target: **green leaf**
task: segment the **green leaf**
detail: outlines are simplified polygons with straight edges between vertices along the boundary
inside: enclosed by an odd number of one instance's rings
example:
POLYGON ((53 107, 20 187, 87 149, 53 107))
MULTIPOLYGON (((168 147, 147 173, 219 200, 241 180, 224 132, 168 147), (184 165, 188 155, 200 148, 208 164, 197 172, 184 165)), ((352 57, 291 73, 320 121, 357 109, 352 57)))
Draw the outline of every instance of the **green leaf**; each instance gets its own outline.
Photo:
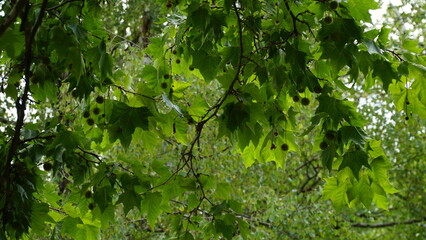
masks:
POLYGON ((371 20, 369 10, 376 9, 380 7, 376 1, 364 0, 348 0, 348 8, 353 17, 358 21, 371 22, 371 20))
POLYGON ((49 205, 45 203, 35 203, 32 208, 31 215, 31 229, 36 233, 40 234, 44 232, 46 226, 45 222, 55 223, 55 222, 49 214, 48 216, 49 209, 49 205))
POLYGON ((334 158, 338 156, 334 145, 332 145, 328 147, 321 152, 321 159, 323 166, 325 166, 330 172, 332 169, 334 158))
POLYGON ((124 213, 127 215, 129 211, 133 209, 135 207, 140 208, 141 197, 134 191, 132 190, 126 190, 125 192, 121 194, 116 204, 123 203, 124 209, 124 213))
POLYGON ((368 162, 368 154, 361 150, 355 150, 357 151, 353 151, 345 153, 343 157, 343 160, 339 168, 340 171, 346 167, 349 167, 352 171, 354 175, 358 180, 359 178, 359 172, 362 166, 364 166, 368 168, 371 168, 368 162))
POLYGON ((155 224, 158 218, 162 211, 161 209, 162 195, 161 193, 157 192, 147 192, 141 204, 141 210, 142 212, 147 214, 147 220, 150 226, 152 231, 156 230, 155 229, 155 224))
POLYGON ((333 202, 333 206, 338 210, 342 209, 344 206, 348 204, 348 198, 346 193, 347 189, 347 183, 345 182, 341 182, 335 177, 330 177, 325 179, 326 183, 324 186, 322 199, 324 200, 328 200, 329 199, 333 202))
POLYGON ((231 195, 232 191, 233 192, 232 188, 230 184, 225 182, 221 182, 223 183, 218 183, 216 188, 215 195, 218 199, 229 199, 231 195))
POLYGON ((231 103, 227 104, 224 108, 223 121, 226 125, 227 128, 232 132, 236 131, 239 127, 242 127, 244 123, 248 121, 250 116, 249 111, 242 101, 237 103, 231 103))
POLYGON ((350 102, 337 99, 324 94, 323 94, 316 98, 319 102, 319 105, 316 112, 317 114, 323 112, 328 114, 333 121, 333 126, 337 127, 340 122, 344 120, 345 120, 349 123, 351 123, 356 118, 356 114, 352 105, 350 102))
POLYGON ((382 53, 382 49, 381 49, 376 45, 374 41, 370 40, 363 42, 364 44, 367 48, 369 53, 372 54, 376 54, 383 55, 382 53))
POLYGON ((112 197, 115 192, 113 188, 110 186, 102 186, 104 187, 96 188, 94 189, 93 198, 94 201, 101 211, 103 213, 108 206, 112 204, 112 197))
POLYGON ((416 54, 422 53, 421 52, 425 49, 420 47, 419 46, 418 41, 413 40, 409 39, 405 39, 402 44, 403 48, 407 50, 416 54))
POLYGON ((373 77, 377 77, 378 76, 382 80, 383 86, 384 91, 388 91, 388 87, 390 83, 391 84, 393 79, 398 79, 398 75, 397 74, 394 70, 389 62, 381 60, 376 60, 373 67, 374 69, 373 73, 373 77))
POLYGON ((340 133, 342 140, 343 143, 346 144, 350 141, 351 141, 361 146, 363 146, 365 143, 365 139, 367 136, 367 135, 362 129, 358 127, 348 126, 344 126, 340 128, 338 132, 340 133))
POLYGON ((235 231, 235 227, 233 225, 229 225, 227 224, 222 220, 219 219, 215 221, 215 229, 217 233, 221 233, 224 237, 225 238, 229 240, 233 238, 233 235, 235 231))
POLYGON ((153 116, 149 109, 146 107, 131 107, 124 103, 117 101, 112 101, 112 107, 111 114, 109 120, 108 132, 109 132, 110 141, 114 142, 118 139, 120 139, 122 145, 127 148, 130 144, 132 137, 136 127, 142 128, 144 130, 148 130, 148 117, 153 116))
POLYGON ((206 81, 210 81, 214 79, 215 79, 218 70, 218 66, 221 60, 221 58, 217 55, 212 54, 208 54, 207 52, 201 50, 199 51, 195 51, 192 53, 193 61, 193 67, 197 68, 203 76, 206 81))
POLYGON ((390 163, 384 157, 380 156, 380 157, 373 159, 373 160, 370 164, 376 180, 378 185, 380 185, 386 193, 394 193, 398 192, 398 190, 391 186, 387 172, 391 167, 390 163))

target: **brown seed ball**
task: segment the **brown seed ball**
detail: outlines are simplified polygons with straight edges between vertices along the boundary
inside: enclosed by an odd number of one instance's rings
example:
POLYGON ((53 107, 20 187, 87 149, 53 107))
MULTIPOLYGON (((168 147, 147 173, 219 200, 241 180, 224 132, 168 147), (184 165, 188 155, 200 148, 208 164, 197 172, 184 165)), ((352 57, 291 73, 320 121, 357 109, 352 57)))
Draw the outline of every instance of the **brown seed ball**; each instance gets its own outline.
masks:
POLYGON ((180 64, 181 60, 179 59, 177 59, 175 60, 176 64, 180 64))
POLYGON ((170 75, 168 74, 166 74, 162 77, 165 79, 169 79, 170 77, 170 75))
POLYGON ((97 98, 96 96, 96 101, 98 104, 102 104, 104 102, 104 98, 102 96, 98 96, 97 98))
POLYGON ((178 51, 174 50, 173 49, 172 54, 176 55, 174 54, 177 54, 177 52, 178 51))
POLYGON ((337 1, 334 1, 330 2, 330 8, 333 10, 337 9, 339 7, 339 3, 337 1))
POLYGON ((93 193, 89 190, 85 192, 85 197, 87 198, 91 198, 92 194, 93 193))
POLYGON ((310 100, 307 98, 302 98, 301 100, 301 104, 305 106, 309 105, 310 104, 310 100))
POLYGON ((335 132, 331 130, 328 130, 325 135, 328 140, 333 140, 335 137, 335 132))
POLYGON ((52 164, 49 162, 45 162, 43 165, 43 169, 46 171, 50 171, 52 168, 52 164))
POLYGON ((96 116, 97 115, 100 113, 100 109, 97 107, 96 106, 93 110, 93 112, 96 116))
POLYGON ((276 145, 275 144, 271 144, 270 150, 271 149, 272 150, 276 149, 276 145))
POLYGON ((90 112, 88 111, 84 111, 83 116, 85 118, 91 117, 90 116, 90 112))
POLYGON ((409 121, 407 120, 411 119, 407 116, 405 118, 405 120, 409 121))
POLYGON ((318 94, 321 93, 322 93, 322 87, 318 85, 319 86, 315 86, 313 90, 314 90, 314 92, 318 94))
POLYGON ((281 150, 284 151, 288 151, 289 149, 289 148, 288 144, 285 143, 281 145, 281 150))
POLYGON ((164 82, 162 83, 161 84, 161 88, 166 89, 168 86, 169 85, 165 82, 164 82))
POLYGON ((325 142, 321 142, 320 145, 320 149, 325 150, 328 146, 329 145, 325 142))
POLYGON ((333 20, 334 19, 330 16, 326 16, 324 19, 324 22, 327 24, 332 24, 333 20))
POLYGON ((192 65, 190 67, 189 65, 189 70, 192 71, 195 69, 192 65))
POLYGON ((294 95, 296 96, 293 96, 293 101, 295 102, 299 102, 300 101, 300 97, 298 95, 294 95))
POLYGON ((89 126, 93 126, 95 122, 94 119, 90 118, 88 118, 87 121, 86 121, 89 126))
POLYGON ((95 206, 94 203, 89 203, 88 208, 91 210, 93 210, 95 206))

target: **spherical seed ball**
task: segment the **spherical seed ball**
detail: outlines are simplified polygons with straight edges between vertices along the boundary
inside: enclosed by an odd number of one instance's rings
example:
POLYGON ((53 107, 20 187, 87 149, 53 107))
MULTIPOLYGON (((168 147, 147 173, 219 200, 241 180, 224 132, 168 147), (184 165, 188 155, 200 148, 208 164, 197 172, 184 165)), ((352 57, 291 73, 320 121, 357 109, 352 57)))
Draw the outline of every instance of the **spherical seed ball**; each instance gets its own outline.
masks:
POLYGON ((325 150, 328 146, 329 145, 325 142, 321 142, 320 144, 320 148, 323 150, 325 150))
POLYGON ((335 137, 335 132, 331 130, 328 130, 325 135, 328 140, 333 140, 335 137))
POLYGON ((305 106, 309 105, 310 101, 308 98, 302 98, 301 100, 301 104, 305 106))
POLYGON ((170 75, 168 74, 164 74, 163 78, 165 79, 169 79, 170 77, 170 75))
POLYGON ((330 8, 333 10, 337 9, 339 5, 340 4, 336 1, 332 1, 331 3, 330 1, 330 8))
POLYGON ((164 82, 162 83, 161 84, 161 88, 166 89, 168 86, 169 85, 165 82, 164 82))
POLYGON ((408 115, 407 117, 406 115, 405 120, 407 120, 408 122, 409 118, 408 115))
POLYGON ((314 90, 314 92, 318 94, 321 93, 322 93, 322 87, 318 85, 316 86, 315 86, 313 90, 314 90))
POLYGON ((90 116, 90 112, 88 111, 84 111, 83 116, 85 118, 91 117, 90 116))
POLYGON ((173 49, 172 54, 177 54, 177 52, 178 51, 174 50, 173 49))
POLYGON ((93 110, 93 112, 96 116, 97 115, 100 113, 100 109, 97 107, 96 106, 93 110))
POLYGON ((175 60, 176 64, 180 64, 181 60, 179 59, 177 59, 175 60))
POLYGON ((85 197, 87 198, 91 198, 92 194, 93 193, 89 190, 85 192, 85 197))
POLYGON ((43 169, 46 171, 50 171, 52 168, 52 164, 49 162, 45 162, 43 165, 43 169))
POLYGON ((91 210, 93 210, 95 206, 94 203, 89 203, 88 208, 91 210))
POLYGON ((195 69, 192 65, 190 67, 189 65, 189 70, 192 71, 195 69))
POLYGON ((276 145, 275 144, 271 144, 270 150, 271 149, 272 150, 276 149, 276 145))
POLYGON ((97 98, 96 96, 96 101, 98 104, 102 104, 104 102, 104 98, 102 96, 98 96, 97 98))
POLYGON ((296 96, 293 96, 293 101, 295 102, 299 102, 300 98, 298 95, 294 95, 296 96))
POLYGON ((327 24, 332 24, 333 20, 334 19, 330 16, 326 16, 324 19, 324 22, 327 24))
POLYGON ((289 149, 289 148, 288 144, 285 143, 281 145, 281 150, 284 151, 288 151, 289 149))
POLYGON ((94 123, 94 119, 90 118, 88 118, 86 122, 87 122, 88 125, 93 126, 95 122, 94 123))

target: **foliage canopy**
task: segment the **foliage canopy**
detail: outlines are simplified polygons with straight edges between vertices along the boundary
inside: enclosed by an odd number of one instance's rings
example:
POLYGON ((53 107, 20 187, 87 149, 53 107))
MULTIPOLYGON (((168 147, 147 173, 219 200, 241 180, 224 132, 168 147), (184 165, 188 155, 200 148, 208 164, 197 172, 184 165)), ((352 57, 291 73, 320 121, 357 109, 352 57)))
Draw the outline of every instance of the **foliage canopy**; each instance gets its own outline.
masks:
MULTIPOLYGON (((276 236, 266 231, 255 236, 252 213, 269 211, 261 209, 251 212, 246 209, 262 208, 261 198, 242 199, 247 193, 235 186, 263 184, 259 177, 275 179, 287 178, 301 185, 299 193, 310 192, 324 179, 321 199, 330 200, 337 211, 349 211, 347 207, 388 209, 390 195, 399 192, 390 182, 392 164, 388 157, 391 147, 387 139, 371 130, 371 126, 387 126, 383 116, 363 114, 367 111, 357 100, 364 95, 383 94, 391 98, 397 110, 404 113, 393 122, 412 122, 426 118, 426 60, 424 48, 415 39, 391 40, 392 29, 386 26, 379 29, 372 28, 369 10, 380 7, 376 1, 329 1, 217 0, 117 1, 105 2, 93 0, 15 0, 1 3, 0 36, 1 107, 0 112, 0 230, 0 239, 38 236, 83 239, 98 239, 101 233, 112 239, 115 235, 107 229, 119 219, 143 225, 143 232, 160 232, 163 237, 182 239, 206 238, 249 239, 276 236), (237 184, 243 175, 249 179, 237 184), (247 168, 239 171, 240 162, 247 168), (226 168, 230 176, 221 173, 226 168)), ((284 228, 278 228, 276 237, 295 238, 284 228)), ((273 191, 279 195, 281 180, 277 180, 273 191)), ((268 222, 258 221, 263 227, 271 227, 268 222)), ((292 202, 290 198, 273 200, 292 202)))

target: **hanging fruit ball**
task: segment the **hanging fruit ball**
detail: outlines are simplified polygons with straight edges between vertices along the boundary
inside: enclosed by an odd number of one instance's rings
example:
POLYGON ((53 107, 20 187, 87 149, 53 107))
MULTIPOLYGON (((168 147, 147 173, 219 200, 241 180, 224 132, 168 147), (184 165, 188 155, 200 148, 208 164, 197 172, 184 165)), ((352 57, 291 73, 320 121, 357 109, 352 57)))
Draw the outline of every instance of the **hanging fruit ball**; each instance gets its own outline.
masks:
POLYGON ((328 144, 325 142, 321 142, 320 145, 320 149, 325 150, 327 147, 328 149, 328 144))
POLYGON ((96 101, 98 104, 102 104, 104 102, 104 98, 102 96, 98 96, 97 98, 96 96, 96 101))
POLYGON ((43 169, 46 171, 50 171, 52 168, 52 164, 49 162, 45 162, 43 165, 43 169))
POLYGON ((289 149, 289 145, 285 143, 281 145, 281 150, 284 151, 288 151, 289 149))
POLYGON ((309 99, 305 97, 306 98, 302 98, 301 100, 301 104, 305 106, 309 105, 310 104, 310 100, 309 99))

